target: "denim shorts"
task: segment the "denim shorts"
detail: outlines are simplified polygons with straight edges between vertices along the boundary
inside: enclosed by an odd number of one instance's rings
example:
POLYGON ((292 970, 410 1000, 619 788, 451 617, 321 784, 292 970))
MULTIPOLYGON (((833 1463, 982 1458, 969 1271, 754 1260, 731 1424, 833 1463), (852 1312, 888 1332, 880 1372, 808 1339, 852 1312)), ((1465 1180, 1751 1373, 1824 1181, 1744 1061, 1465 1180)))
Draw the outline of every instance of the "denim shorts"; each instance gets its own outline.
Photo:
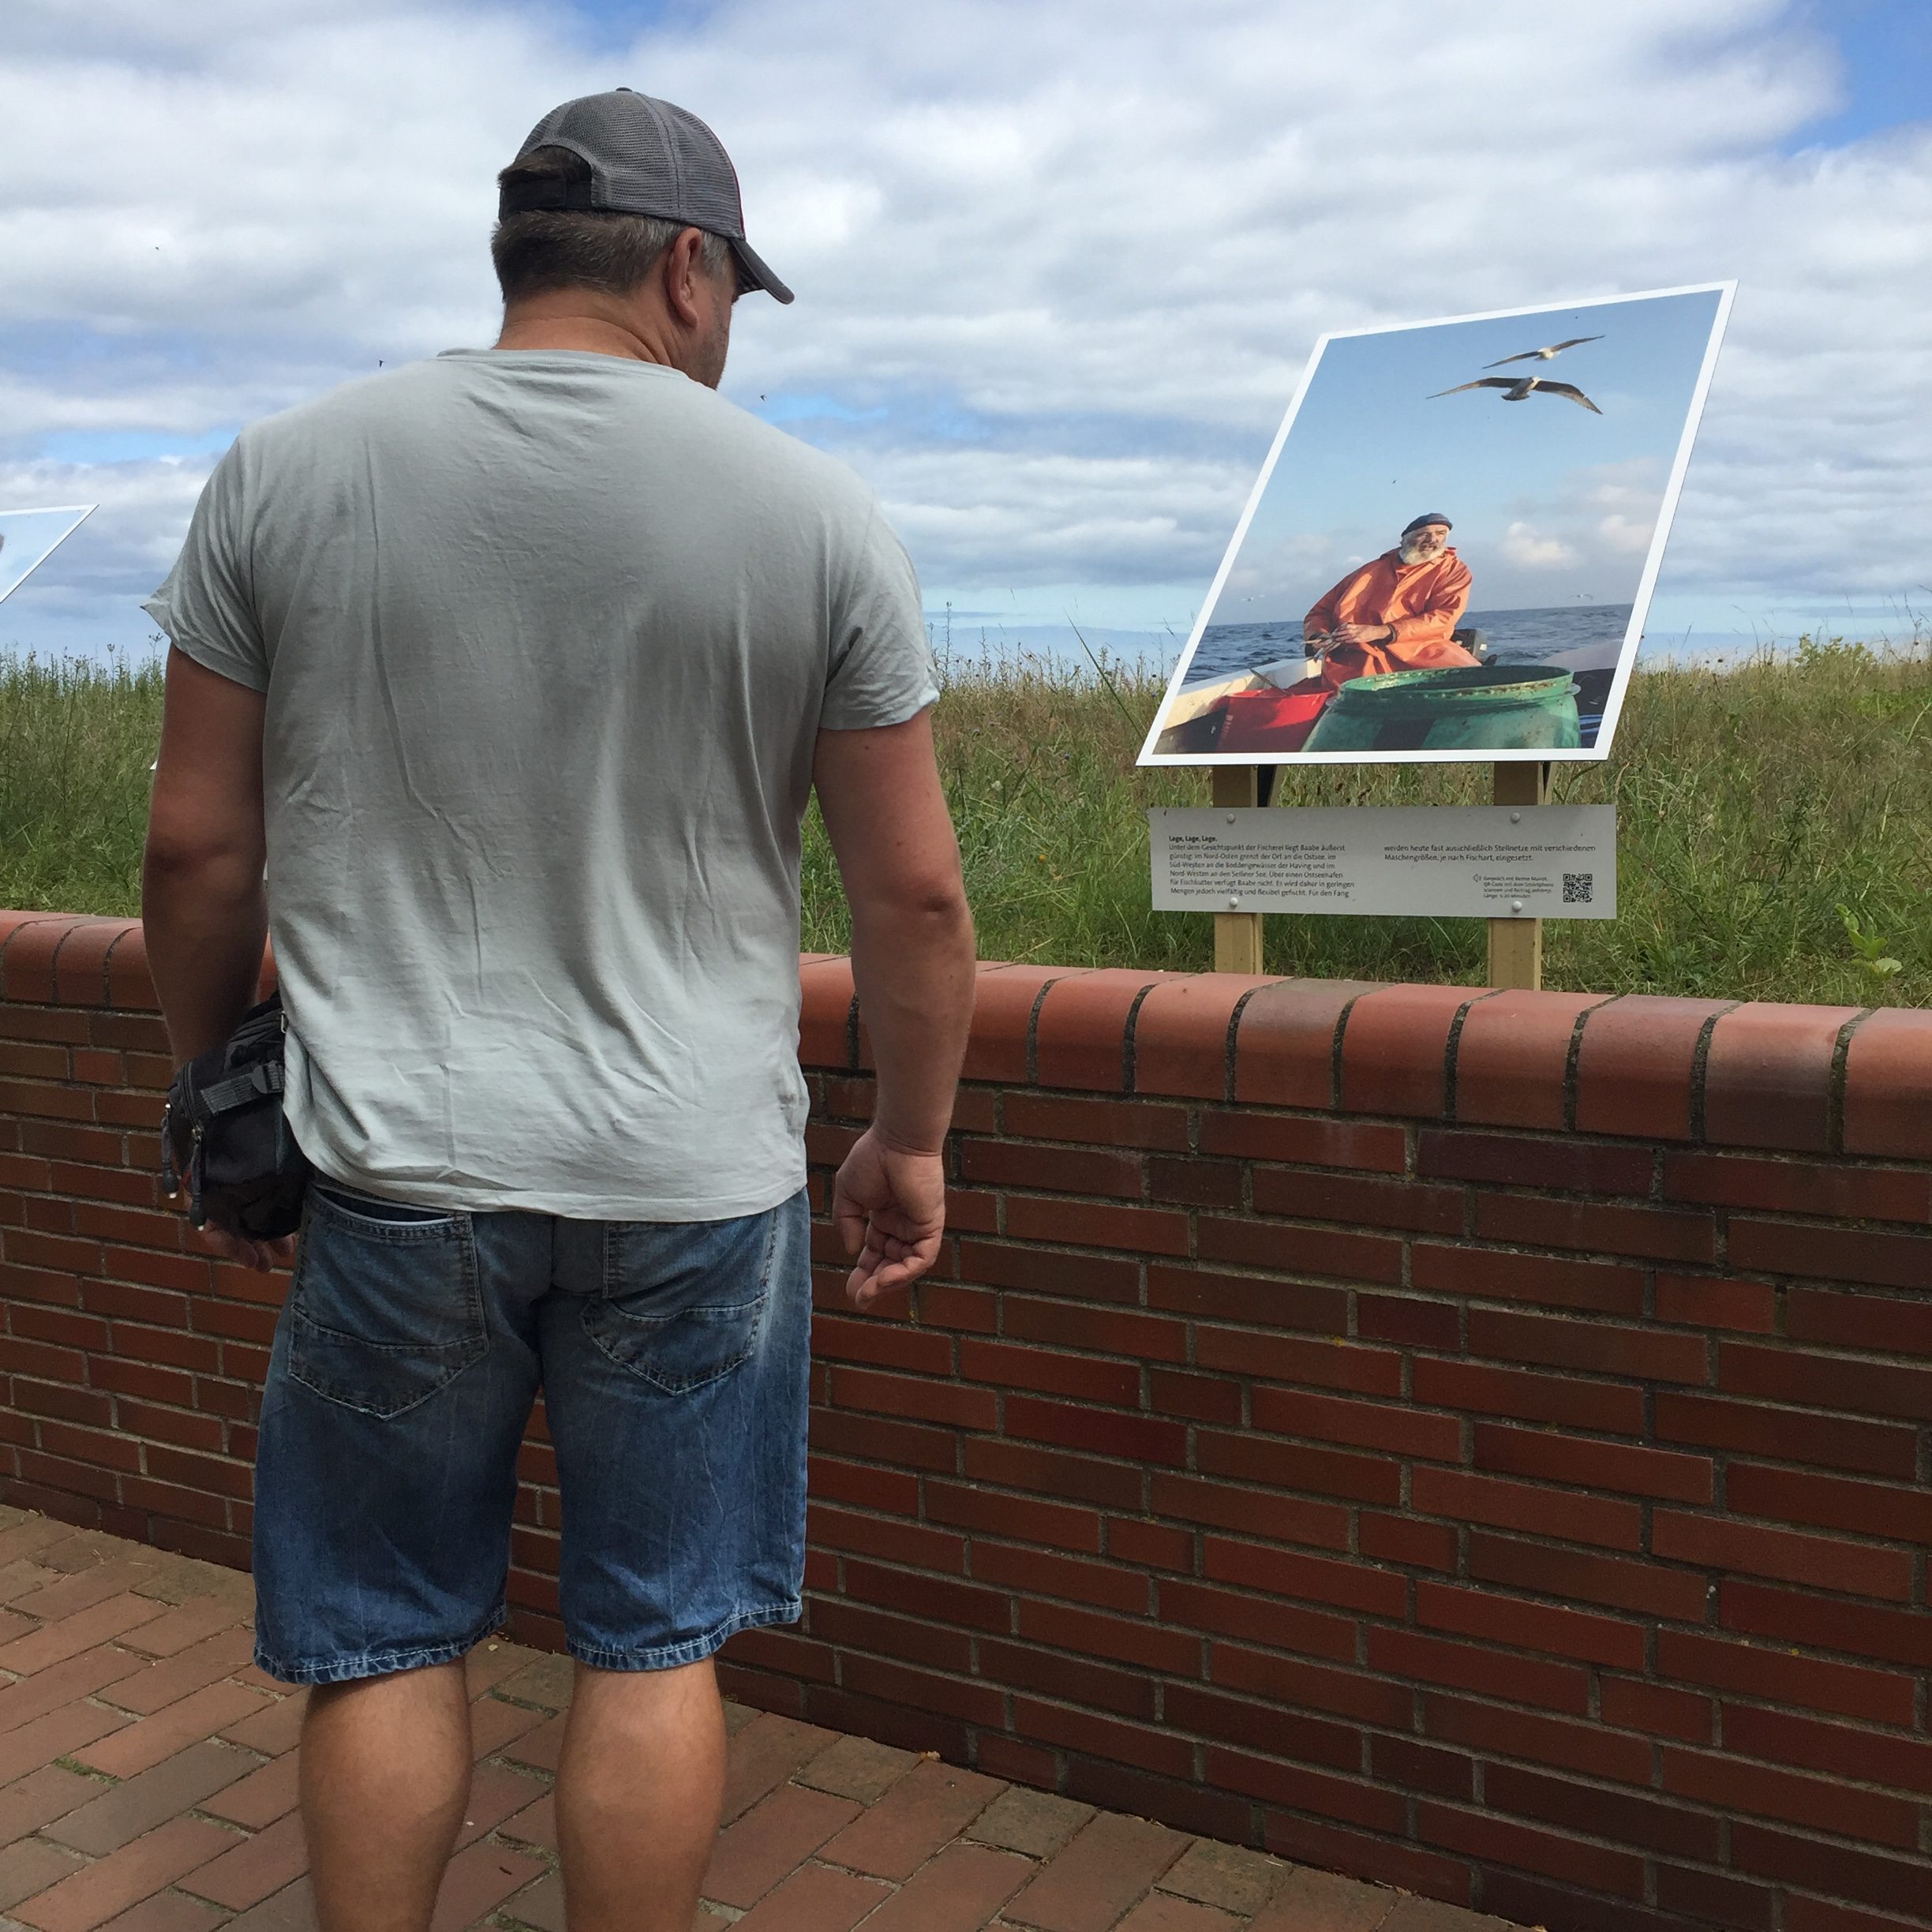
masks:
POLYGON ((289 1683, 338 1683, 455 1659, 503 1623, 520 1446, 541 1387, 564 1511, 559 1562, 561 1616, 571 1653, 605 1670, 652 1670, 700 1661, 740 1629, 797 1619, 803 1576, 810 1294, 807 1208, 803 1193, 763 1214, 708 1223, 599 1222, 518 1212, 449 1212, 376 1200, 319 1178, 309 1190, 295 1274, 279 1322, 262 1402, 253 1536, 259 1666, 289 1683))

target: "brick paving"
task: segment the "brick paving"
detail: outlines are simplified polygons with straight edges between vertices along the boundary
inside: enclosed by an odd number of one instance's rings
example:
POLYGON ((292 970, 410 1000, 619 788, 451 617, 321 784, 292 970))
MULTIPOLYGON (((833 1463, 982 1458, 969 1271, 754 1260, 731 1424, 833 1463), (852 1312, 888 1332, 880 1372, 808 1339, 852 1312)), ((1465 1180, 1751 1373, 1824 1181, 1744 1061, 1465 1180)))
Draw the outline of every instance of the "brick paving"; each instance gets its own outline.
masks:
MULTIPOLYGON (((0 1932, 314 1932, 296 1799, 295 1761, 301 1698, 248 1662, 252 1589, 247 1577, 11 1509, 0 1508, 0 1932)), ((1499 1932, 1503 1922, 1309 1870, 743 1706, 727 1706, 732 1737, 725 1820, 694 1932, 1499 1932)), ((467 1823, 440 1896, 434 1932, 564 1932, 550 1786, 571 1679, 565 1661, 497 1641, 469 1660, 478 1764, 467 1823)))

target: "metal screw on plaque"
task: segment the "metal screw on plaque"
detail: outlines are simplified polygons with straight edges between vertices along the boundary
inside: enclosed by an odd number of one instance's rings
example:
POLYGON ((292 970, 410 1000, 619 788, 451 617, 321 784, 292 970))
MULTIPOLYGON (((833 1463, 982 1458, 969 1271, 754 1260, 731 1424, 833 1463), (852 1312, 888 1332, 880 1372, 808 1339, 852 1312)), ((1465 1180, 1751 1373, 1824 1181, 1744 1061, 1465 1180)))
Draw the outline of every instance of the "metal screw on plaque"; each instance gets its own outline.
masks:
POLYGON ((1237 822, 1237 814, 1232 811, 1228 811, 1225 816, 1225 821, 1228 825, 1232 826, 1237 822))
POLYGON ((1228 902, 1230 910, 1237 908, 1240 903, 1239 895, 1230 895, 1228 902))
POLYGON ((1520 899, 1511 900, 1511 911, 1514 913, 1521 913, 1523 909, 1523 903, 1520 899))
POLYGON ((1512 824, 1520 823, 1522 814, 1520 811, 1511 811, 1511 817, 1512 824))

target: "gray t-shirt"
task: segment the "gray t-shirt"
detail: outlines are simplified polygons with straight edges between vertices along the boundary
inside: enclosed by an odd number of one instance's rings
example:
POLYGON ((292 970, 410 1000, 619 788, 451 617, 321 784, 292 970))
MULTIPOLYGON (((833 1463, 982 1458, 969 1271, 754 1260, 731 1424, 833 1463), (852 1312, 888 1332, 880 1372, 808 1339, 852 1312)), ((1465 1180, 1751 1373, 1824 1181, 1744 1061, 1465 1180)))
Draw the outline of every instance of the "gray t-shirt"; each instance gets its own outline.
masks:
POLYGON ((408 1202, 611 1219, 711 1220, 764 1211, 802 1185, 807 1096, 796 1059, 799 837, 817 731, 903 723, 938 695, 913 568, 867 489, 843 466, 768 427, 675 370, 589 352, 459 351, 350 387, 244 430, 202 494, 182 557, 147 608, 179 649, 218 674, 266 693, 264 774, 271 930, 290 1027, 288 1114, 297 1138, 324 1174, 408 1202))

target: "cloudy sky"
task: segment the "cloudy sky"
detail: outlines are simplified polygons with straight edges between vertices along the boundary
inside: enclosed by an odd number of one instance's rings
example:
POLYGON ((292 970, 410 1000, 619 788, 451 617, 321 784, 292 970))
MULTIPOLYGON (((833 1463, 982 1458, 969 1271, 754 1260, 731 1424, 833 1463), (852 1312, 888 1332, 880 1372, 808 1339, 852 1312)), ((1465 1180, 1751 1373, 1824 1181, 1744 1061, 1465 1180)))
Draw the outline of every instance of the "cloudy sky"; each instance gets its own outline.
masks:
POLYGON ((1653 612, 1651 632, 1911 627, 1910 606, 1932 608, 1932 480, 1922 447, 1932 402, 1932 10, 1917 0, 1631 0, 1567 9, 1534 0, 7 0, 0 51, 0 509, 97 500, 100 511, 0 611, 0 648, 140 648, 149 627, 136 603, 165 572, 206 470, 242 422, 385 365, 492 338, 496 314, 485 248, 495 170, 555 101, 623 82, 683 102, 713 123, 739 163, 752 239, 799 298, 741 304, 727 394, 852 462, 878 489, 957 634, 1081 623, 1186 635, 1314 339, 1321 331, 1736 277, 1741 290, 1653 612))

